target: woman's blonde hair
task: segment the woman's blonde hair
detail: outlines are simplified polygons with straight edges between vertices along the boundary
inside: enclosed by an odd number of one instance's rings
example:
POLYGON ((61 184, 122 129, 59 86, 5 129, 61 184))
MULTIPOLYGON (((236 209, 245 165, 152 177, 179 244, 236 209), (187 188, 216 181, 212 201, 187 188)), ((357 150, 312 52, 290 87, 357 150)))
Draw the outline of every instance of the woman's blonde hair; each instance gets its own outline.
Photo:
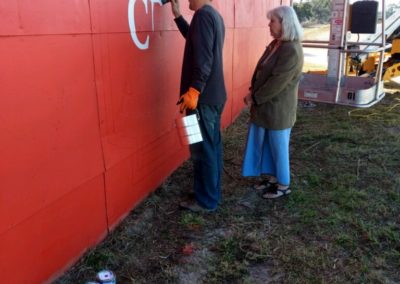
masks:
POLYGON ((281 40, 286 41, 301 40, 303 36, 303 31, 295 11, 292 7, 288 6, 280 6, 271 10, 267 14, 267 18, 270 19, 273 15, 280 20, 282 27, 282 34, 280 38, 281 40))

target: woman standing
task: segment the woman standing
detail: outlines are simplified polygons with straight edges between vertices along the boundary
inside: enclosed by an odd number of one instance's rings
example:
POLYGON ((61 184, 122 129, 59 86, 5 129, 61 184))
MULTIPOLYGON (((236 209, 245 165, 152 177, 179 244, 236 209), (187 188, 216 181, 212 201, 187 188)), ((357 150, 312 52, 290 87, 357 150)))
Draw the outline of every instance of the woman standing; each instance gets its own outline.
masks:
POLYGON ((255 188, 264 190, 263 198, 277 198, 290 193, 290 178, 289 145, 291 130, 296 120, 297 100, 298 87, 302 72, 303 62, 303 53, 301 43, 302 29, 294 9, 288 6, 280 6, 268 12, 270 34, 274 39, 267 47, 259 61, 253 75, 249 94, 244 99, 246 104, 251 105, 250 112, 251 116, 242 172, 243 176, 258 176, 265 175, 263 181, 255 186, 255 188))

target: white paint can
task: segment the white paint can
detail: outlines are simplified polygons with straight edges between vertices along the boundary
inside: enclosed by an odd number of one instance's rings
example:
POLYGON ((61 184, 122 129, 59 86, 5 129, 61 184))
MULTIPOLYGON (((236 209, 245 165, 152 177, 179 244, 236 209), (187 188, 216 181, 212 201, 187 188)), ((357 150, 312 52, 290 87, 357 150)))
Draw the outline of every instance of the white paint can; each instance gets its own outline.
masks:
POLYGON ((202 142, 203 140, 199 124, 199 120, 200 118, 198 114, 199 113, 193 114, 176 119, 176 124, 182 145, 190 145, 196 143, 202 142))

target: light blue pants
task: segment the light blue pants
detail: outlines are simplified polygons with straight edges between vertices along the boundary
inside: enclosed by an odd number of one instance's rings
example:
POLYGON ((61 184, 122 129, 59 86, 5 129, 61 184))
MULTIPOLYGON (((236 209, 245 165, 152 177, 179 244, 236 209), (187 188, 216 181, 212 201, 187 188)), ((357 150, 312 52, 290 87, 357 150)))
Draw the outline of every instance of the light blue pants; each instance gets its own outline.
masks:
POLYGON ((260 127, 250 122, 248 133, 247 141, 243 163, 242 174, 244 176, 260 176, 261 174, 265 174, 273 176, 277 178, 278 183, 285 186, 289 186, 290 182, 289 146, 291 128, 280 130, 271 130, 260 127))

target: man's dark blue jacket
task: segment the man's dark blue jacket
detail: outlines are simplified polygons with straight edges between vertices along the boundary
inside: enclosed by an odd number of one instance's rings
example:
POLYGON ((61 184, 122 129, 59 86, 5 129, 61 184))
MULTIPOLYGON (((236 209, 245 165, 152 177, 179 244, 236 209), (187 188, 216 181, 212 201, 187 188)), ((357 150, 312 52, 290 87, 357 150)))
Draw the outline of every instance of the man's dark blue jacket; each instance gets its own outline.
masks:
POLYGON ((191 86, 200 92, 199 103, 214 105, 224 104, 226 100, 226 91, 223 73, 223 48, 225 33, 225 28, 223 20, 220 14, 211 5, 205 5, 196 11, 191 22, 190 26, 182 16, 175 19, 178 28, 186 40, 182 69, 180 95, 186 93, 191 86))

